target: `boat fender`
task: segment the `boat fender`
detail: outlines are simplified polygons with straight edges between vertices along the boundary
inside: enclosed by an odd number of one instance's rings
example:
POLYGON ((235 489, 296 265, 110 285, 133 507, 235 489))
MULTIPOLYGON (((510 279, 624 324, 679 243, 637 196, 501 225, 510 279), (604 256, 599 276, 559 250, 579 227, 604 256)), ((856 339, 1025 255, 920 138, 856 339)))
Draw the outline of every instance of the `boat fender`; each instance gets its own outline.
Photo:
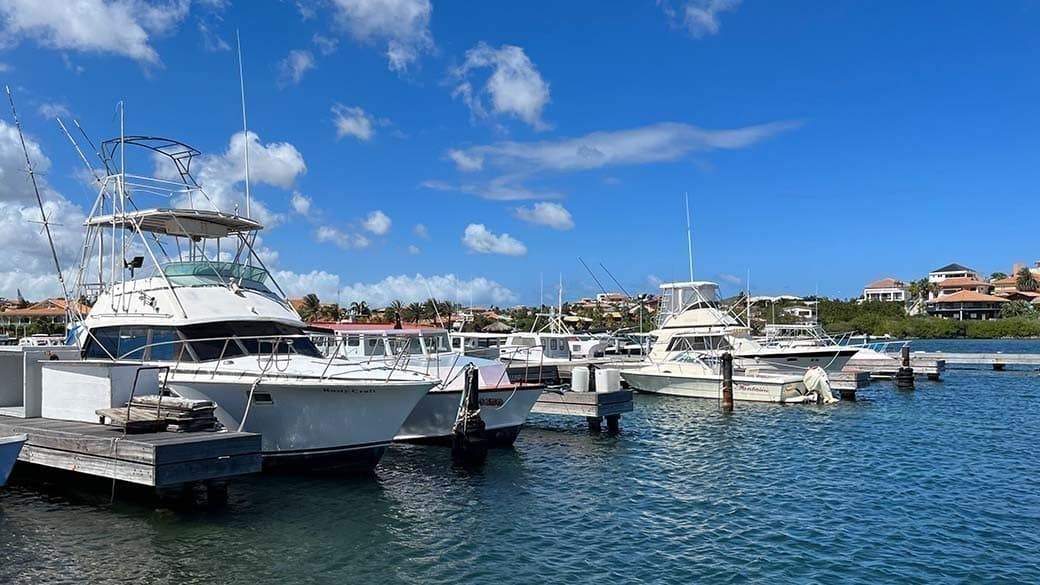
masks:
POLYGON ((810 366, 806 371, 803 377, 803 382, 807 390, 816 393, 819 401, 825 404, 833 403, 839 401, 832 395, 830 382, 825 370, 817 366, 810 366))

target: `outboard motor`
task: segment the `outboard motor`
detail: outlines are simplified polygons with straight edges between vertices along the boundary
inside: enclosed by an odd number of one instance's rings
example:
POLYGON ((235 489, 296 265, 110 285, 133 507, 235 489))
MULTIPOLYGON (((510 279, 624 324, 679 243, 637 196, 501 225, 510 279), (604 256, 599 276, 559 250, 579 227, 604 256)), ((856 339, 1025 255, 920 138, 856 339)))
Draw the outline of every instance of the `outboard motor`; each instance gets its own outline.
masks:
POLYGON ((825 370, 817 366, 810 366, 806 371, 803 377, 803 382, 807 390, 817 394, 818 401, 827 404, 833 403, 839 401, 832 395, 829 379, 825 370))

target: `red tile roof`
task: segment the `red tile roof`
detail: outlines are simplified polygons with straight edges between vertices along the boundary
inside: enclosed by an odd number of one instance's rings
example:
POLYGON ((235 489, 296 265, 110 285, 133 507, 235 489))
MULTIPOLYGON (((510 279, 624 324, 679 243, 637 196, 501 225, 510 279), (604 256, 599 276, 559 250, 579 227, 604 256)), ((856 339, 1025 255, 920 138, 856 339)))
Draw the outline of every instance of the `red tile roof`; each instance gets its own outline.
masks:
POLYGON ((867 289, 877 289, 898 288, 902 288, 906 286, 903 282, 890 277, 887 277, 870 284, 865 287, 867 289))
POLYGON ((970 277, 957 277, 953 278, 948 278, 938 283, 940 288, 955 287, 962 288, 983 286, 988 287, 992 286, 990 283, 982 282, 970 277))
POLYGON ((976 302, 986 302, 999 303, 1010 302, 1006 299, 1001 297, 979 293, 975 291, 963 290, 952 294, 941 296, 929 302, 930 304, 951 303, 976 302))

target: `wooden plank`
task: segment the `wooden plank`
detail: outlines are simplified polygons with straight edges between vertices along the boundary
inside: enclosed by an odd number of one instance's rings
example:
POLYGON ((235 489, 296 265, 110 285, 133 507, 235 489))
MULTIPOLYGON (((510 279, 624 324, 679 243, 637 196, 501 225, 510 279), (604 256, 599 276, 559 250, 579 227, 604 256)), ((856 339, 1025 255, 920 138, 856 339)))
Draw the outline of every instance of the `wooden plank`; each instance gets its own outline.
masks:
POLYGON ((71 471, 138 484, 151 486, 155 485, 154 467, 144 464, 118 460, 84 453, 74 453, 46 448, 35 445, 25 444, 19 455, 19 460, 38 465, 71 471))
POLYGON ((182 462, 211 459, 230 456, 240 456, 259 453, 261 449, 261 438, 260 434, 244 433, 207 433, 212 437, 208 440, 198 440, 199 438, 190 436, 203 433, 186 433, 178 435, 190 437, 191 441, 164 444, 156 446, 155 457, 155 464, 161 466, 182 462))
POLYGON ((157 487, 162 487, 189 482, 227 478, 247 474, 258 473, 261 469, 261 456, 258 451, 254 453, 191 461, 187 461, 158 466, 155 471, 156 475, 155 483, 157 487))

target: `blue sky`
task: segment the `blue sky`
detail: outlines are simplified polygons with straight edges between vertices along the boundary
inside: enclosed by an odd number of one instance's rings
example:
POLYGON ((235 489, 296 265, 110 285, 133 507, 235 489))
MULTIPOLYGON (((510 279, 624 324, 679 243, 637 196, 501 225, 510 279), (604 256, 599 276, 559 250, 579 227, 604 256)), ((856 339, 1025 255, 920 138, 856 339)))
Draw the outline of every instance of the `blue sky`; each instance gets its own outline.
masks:
MULTIPOLYGON (((598 267, 603 262, 630 292, 653 289, 655 282, 687 278, 683 192, 689 193, 694 226, 696 277, 720 281, 728 294, 742 287, 749 270, 754 292, 858 296, 863 285, 886 275, 911 280, 952 261, 986 272, 1040 259, 1031 225, 1037 191, 1040 79, 1036 62, 1040 6, 1024 0, 995 3, 676 0, 665 2, 468 3, 415 0, 333 0, 309 2, 163 2, 87 0, 66 3, 0 2, 0 76, 14 89, 28 135, 47 162, 44 176, 50 197, 72 219, 87 209, 94 195, 81 181, 80 164, 52 117, 77 118, 96 139, 117 135, 116 102, 125 100, 128 133, 168 135, 206 152, 205 173, 222 206, 241 202, 241 126, 234 30, 242 31, 250 128, 254 134, 254 196, 269 226, 262 238, 280 278, 293 294, 315 291, 326 301, 409 299, 434 294, 487 303, 536 302, 543 274, 547 291, 562 273, 566 297, 586 296, 599 290, 576 258, 583 257, 610 289, 616 288, 598 267)), ((0 295, 56 291, 36 228, 0 233, 11 263, 0 267, 0 295)), ((0 187, 0 223, 28 218, 32 209, 21 185, 0 187)), ((0 144, 0 169, 6 182, 23 183, 11 144, 0 144)), ((74 257, 78 226, 64 225, 65 257, 74 257)))

